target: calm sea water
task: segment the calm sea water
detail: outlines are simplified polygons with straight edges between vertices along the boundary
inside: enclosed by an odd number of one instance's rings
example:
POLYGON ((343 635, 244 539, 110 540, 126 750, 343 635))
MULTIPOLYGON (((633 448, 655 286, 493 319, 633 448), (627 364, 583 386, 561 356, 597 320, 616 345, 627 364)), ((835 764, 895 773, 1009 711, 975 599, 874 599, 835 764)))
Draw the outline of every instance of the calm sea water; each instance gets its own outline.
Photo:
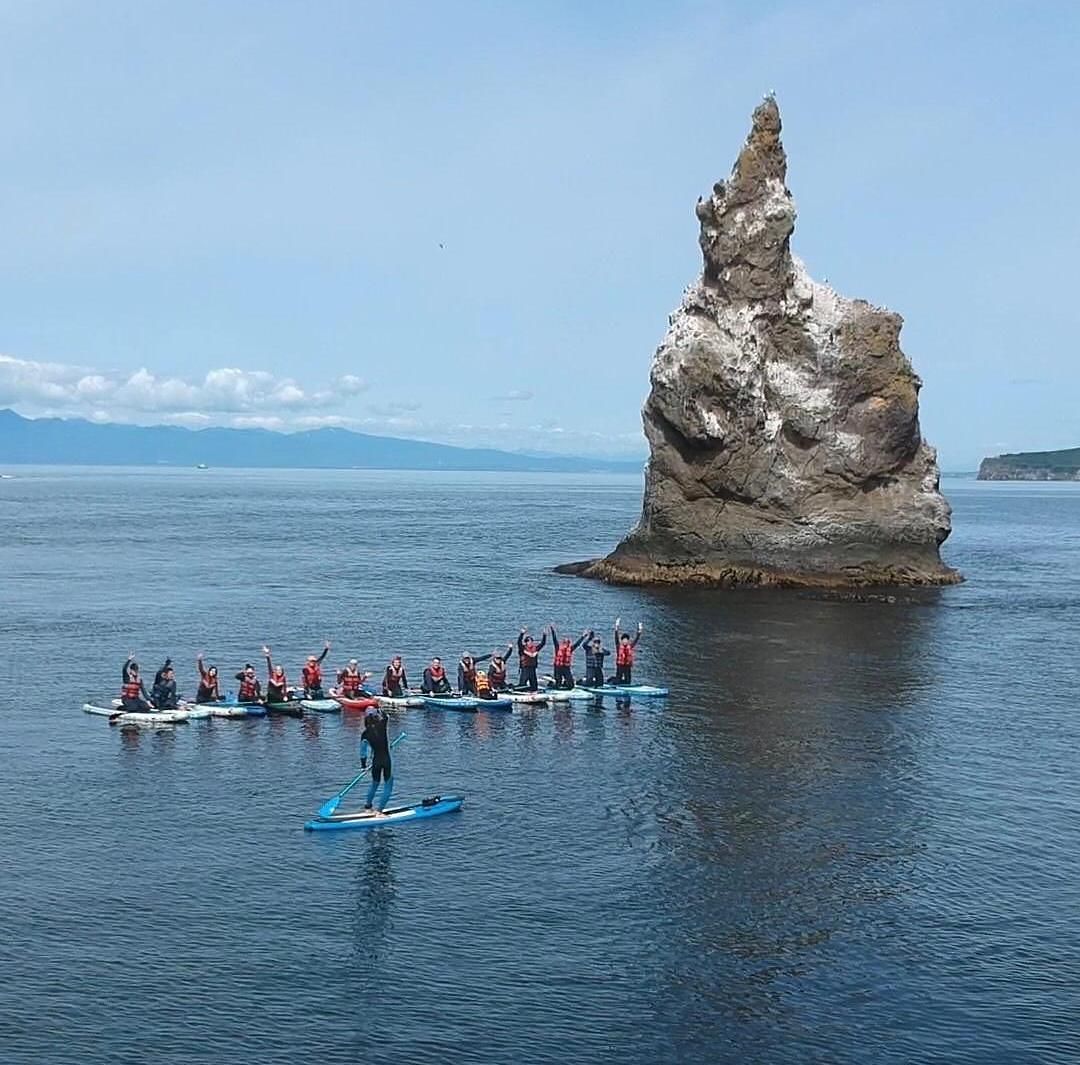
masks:
POLYGON ((780 592, 658 592, 613 588, 551 574, 551 565, 604 552, 637 516, 638 480, 372 473, 16 469, 0 486, 0 1060, 6 1063, 579 1062, 1076 1062, 1080 1051, 1079 486, 948 483, 956 525, 946 556, 970 578, 964 586, 882 602, 836 603, 780 592), (609 629, 615 616, 645 623, 638 675, 672 686, 667 707, 541 709, 495 717, 405 711, 395 762, 399 798, 461 789, 468 798, 462 814, 378 831, 309 836, 301 825, 356 769, 357 724, 350 716, 196 723, 161 732, 124 733, 79 712, 85 698, 113 696, 129 649, 151 670, 170 653, 190 693, 197 650, 231 672, 268 642, 294 675, 305 654, 332 639, 331 664, 355 656, 377 671, 399 650, 417 675, 426 656, 489 651, 527 625, 609 629))

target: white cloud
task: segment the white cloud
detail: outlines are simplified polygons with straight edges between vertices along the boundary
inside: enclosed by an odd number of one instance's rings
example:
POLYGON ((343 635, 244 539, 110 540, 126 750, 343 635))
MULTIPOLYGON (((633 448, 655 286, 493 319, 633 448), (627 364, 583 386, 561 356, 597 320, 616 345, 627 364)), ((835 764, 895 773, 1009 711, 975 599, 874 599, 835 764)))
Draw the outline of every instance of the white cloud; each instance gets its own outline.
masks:
POLYGON ((502 394, 497 395, 491 398, 498 401, 527 401, 534 398, 534 394, 531 390, 515 389, 502 394))
MULTIPOLYGON (((28 416, 82 417, 98 422, 175 425, 195 429, 217 426, 292 431, 332 427, 467 446, 611 456, 641 453, 641 434, 608 435, 574 430, 549 422, 524 425, 478 419, 449 422, 430 421, 420 415, 423 403, 395 394, 358 402, 356 396, 369 390, 368 382, 352 374, 339 376, 326 387, 306 387, 294 380, 264 371, 225 367, 210 370, 200 378, 159 375, 144 367, 132 372, 109 371, 68 364, 26 360, 0 355, 0 407, 9 406, 28 416)), ((507 397, 530 398, 532 393, 512 392, 507 397)))

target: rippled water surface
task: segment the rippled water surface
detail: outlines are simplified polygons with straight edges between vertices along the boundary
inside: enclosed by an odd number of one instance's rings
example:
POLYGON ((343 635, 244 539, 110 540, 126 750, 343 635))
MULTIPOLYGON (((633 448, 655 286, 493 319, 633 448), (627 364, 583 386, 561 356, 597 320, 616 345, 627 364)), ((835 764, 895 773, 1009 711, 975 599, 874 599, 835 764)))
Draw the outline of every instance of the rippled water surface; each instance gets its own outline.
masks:
POLYGON ((961 588, 847 604, 777 592, 699 593, 618 589, 551 574, 552 564, 604 552, 637 516, 638 480, 431 474, 16 469, 0 486, 0 1060, 6 1063, 579 1062, 1075 1062, 1080 1056, 1080 776, 1079 772, 1080 486, 948 483, 956 527, 946 554, 970 579, 961 588), (333 640, 332 663, 354 655, 376 670, 400 650, 417 676, 426 655, 489 651, 525 625, 609 629, 614 617, 645 623, 638 676, 673 688, 668 705, 531 710, 504 716, 405 711, 395 716, 408 735, 394 754, 399 798, 462 790, 468 801, 459 815, 369 832, 305 835, 302 822, 356 770, 357 723, 349 716, 197 723, 157 732, 125 732, 79 712, 85 698, 113 696, 129 649, 151 670, 170 653, 190 693, 197 650, 232 671, 268 642, 294 675, 307 652, 333 640))

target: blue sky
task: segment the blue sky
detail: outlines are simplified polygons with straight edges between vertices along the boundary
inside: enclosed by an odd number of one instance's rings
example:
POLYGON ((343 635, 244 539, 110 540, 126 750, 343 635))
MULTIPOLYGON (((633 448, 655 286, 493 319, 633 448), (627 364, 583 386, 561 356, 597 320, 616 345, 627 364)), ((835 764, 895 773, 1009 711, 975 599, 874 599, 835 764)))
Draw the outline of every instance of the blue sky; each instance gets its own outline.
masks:
POLYGON ((800 211, 793 246, 816 277, 904 315, 903 346, 923 379, 923 428, 948 469, 970 469, 987 452, 1080 445, 1075 342, 1080 329, 1076 284, 1080 5, 1061 3, 512 3, 56 2, 0 3, 0 402, 28 414, 55 413, 134 421, 302 426, 340 422, 371 431, 514 448, 611 454, 644 453, 639 414, 652 353, 685 286, 700 270, 693 205, 732 165, 760 96, 775 89, 783 113, 790 185, 800 211))

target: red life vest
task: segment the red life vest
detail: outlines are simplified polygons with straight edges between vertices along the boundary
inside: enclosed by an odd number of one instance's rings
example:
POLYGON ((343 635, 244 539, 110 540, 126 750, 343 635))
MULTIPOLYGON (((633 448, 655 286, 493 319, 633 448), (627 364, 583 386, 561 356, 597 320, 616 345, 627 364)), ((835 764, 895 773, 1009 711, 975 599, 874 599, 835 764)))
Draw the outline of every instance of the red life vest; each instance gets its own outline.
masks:
MULTIPOLYGON (((505 663, 500 667, 492 663, 487 671, 486 678, 491 684, 501 685, 505 684, 507 672, 505 663)), ((481 674, 477 673, 478 679, 481 674)))
POLYGON ((258 698, 258 684, 257 679, 253 678, 245 678, 240 681, 238 695, 238 701, 244 702, 253 701, 258 698))
POLYGON ((141 684, 140 679, 136 678, 123 683, 121 690, 121 698, 135 700, 141 698, 141 684))
POLYGON ((624 642, 620 641, 616 654, 616 662, 617 666, 632 666, 634 659, 634 648, 629 641, 624 642))
POLYGON ((353 672, 349 670, 343 670, 339 678, 339 683, 343 694, 349 697, 354 697, 359 694, 362 683, 362 675, 358 672, 353 672))
POLYGON ((436 667, 432 666, 430 669, 430 674, 432 679, 437 681, 443 679, 445 676, 445 669, 441 666, 436 667))
POLYGON ((200 685, 200 690, 210 699, 216 701, 219 697, 219 687, 217 675, 211 676, 208 673, 201 678, 200 685))
POLYGON ((321 687, 322 677, 321 666, 317 662, 305 664, 302 669, 303 683, 306 688, 317 688, 321 687))
POLYGON ((554 665, 557 667, 569 667, 572 663, 572 658, 573 652, 570 640, 564 640, 557 646, 554 656, 554 665))
POLYGON ((520 656, 521 664, 527 667, 536 665, 538 660, 538 652, 534 641, 528 639, 523 646, 520 656))

